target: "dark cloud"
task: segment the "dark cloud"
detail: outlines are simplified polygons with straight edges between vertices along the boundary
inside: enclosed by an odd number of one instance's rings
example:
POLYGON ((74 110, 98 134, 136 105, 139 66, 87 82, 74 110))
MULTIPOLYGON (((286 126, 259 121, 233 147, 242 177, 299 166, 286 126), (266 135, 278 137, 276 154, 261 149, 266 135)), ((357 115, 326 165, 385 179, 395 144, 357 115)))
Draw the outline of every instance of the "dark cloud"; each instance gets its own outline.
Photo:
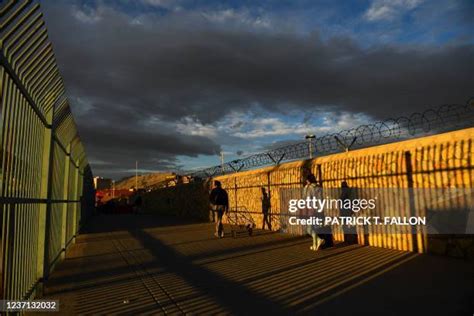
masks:
POLYGON ((163 154, 165 164, 172 164, 177 154, 193 156, 215 152, 218 146, 208 139, 176 134, 169 127, 139 128, 152 118, 165 122, 177 122, 190 115, 205 123, 211 123, 234 110, 246 110, 257 104, 265 110, 283 112, 290 108, 310 109, 321 108, 365 113, 373 117, 382 118, 410 113, 416 109, 447 103, 462 103, 471 95, 474 84, 474 44, 438 47, 430 46, 407 47, 387 46, 364 48, 348 38, 335 38, 325 41, 316 33, 302 35, 287 31, 251 27, 247 24, 214 22, 196 13, 183 12, 161 16, 149 14, 133 19, 125 14, 106 7, 101 7, 87 15, 73 6, 45 4, 46 17, 59 64, 71 96, 87 99, 88 110, 76 109, 80 130, 93 157, 118 161, 118 154, 126 154, 129 146, 133 156, 146 156, 151 166, 163 154), (114 154, 110 158, 98 153, 105 148, 114 154))
POLYGON ((282 140, 276 141, 270 144, 262 146, 261 152, 262 151, 268 151, 283 147, 300 143, 304 142, 300 139, 299 140, 295 139, 293 140, 282 140))
POLYGON ((165 170, 181 168, 176 158, 177 155, 183 155, 195 157, 199 154, 205 154, 210 155, 219 150, 219 146, 215 144, 206 138, 198 136, 186 136, 161 132, 140 129, 136 126, 130 126, 124 127, 108 125, 95 125, 83 124, 81 130, 81 137, 86 140, 87 149, 95 171, 99 174, 115 174, 120 176, 129 172, 135 165, 135 161, 139 161, 140 169, 151 170, 165 170))

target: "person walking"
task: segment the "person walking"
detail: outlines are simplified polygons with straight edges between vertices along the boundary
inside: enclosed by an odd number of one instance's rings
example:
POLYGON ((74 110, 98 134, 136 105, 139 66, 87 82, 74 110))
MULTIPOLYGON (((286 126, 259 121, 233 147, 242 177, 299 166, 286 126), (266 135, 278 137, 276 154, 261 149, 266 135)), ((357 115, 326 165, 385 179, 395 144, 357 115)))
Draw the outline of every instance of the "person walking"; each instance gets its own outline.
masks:
POLYGON ((141 209, 143 202, 142 198, 140 194, 138 194, 135 199, 133 207, 133 211, 136 215, 137 214, 141 211, 141 209))
POLYGON ((209 199, 213 209, 217 216, 215 236, 220 238, 224 238, 224 231, 223 227, 222 220, 224 213, 228 213, 229 207, 228 195, 225 189, 223 189, 220 181, 214 181, 214 187, 210 194, 209 199))
POLYGON ((262 230, 266 229, 265 228, 265 224, 267 224, 269 230, 271 230, 270 212, 271 204, 270 197, 265 188, 263 187, 261 189, 262 191, 262 195, 261 200, 263 217, 262 230))
MULTIPOLYGON (((312 199, 315 196, 318 200, 322 198, 322 188, 317 185, 316 177, 312 174, 309 174, 306 178, 304 187, 303 192, 303 198, 307 199, 308 198, 312 199)), ((307 233, 312 237, 313 241, 312 245, 310 248, 311 250, 316 251, 325 243, 325 239, 318 237, 318 232, 321 228, 316 225, 307 225, 307 233)), ((306 214, 308 218, 312 215, 320 216, 323 213, 314 214, 310 214, 315 211, 308 209, 306 214)))

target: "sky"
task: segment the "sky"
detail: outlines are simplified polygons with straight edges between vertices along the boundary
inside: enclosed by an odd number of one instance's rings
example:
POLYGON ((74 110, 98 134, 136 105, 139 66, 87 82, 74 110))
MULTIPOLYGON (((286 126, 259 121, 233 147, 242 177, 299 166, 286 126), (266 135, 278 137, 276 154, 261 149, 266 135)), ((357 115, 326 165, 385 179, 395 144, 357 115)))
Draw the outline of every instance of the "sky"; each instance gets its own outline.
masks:
POLYGON ((188 170, 220 164, 219 152, 223 152, 226 161, 263 151, 278 144, 303 140, 306 134, 322 135, 387 118, 401 116, 444 104, 465 103, 474 93, 474 1, 375 0, 357 1, 267 0, 263 1, 163 0, 74 0, 70 1, 46 0, 41 2, 49 33, 71 105, 94 174, 117 179, 134 174, 137 160, 140 173, 173 170, 188 170))

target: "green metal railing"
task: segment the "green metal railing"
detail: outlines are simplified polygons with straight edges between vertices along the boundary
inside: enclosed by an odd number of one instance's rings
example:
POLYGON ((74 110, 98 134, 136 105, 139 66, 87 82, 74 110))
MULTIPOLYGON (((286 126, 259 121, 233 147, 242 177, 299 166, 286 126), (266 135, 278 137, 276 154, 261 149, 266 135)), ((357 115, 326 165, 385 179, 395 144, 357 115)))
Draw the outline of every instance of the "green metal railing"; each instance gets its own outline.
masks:
POLYGON ((92 175, 65 93, 63 82, 56 65, 55 58, 38 4, 29 0, 0 1, 0 166, 0 209, 2 218, 0 251, 1 257, 0 264, 1 278, 0 289, 2 299, 30 299, 40 294, 42 281, 46 279, 56 264, 64 257, 65 251, 92 210, 94 201, 92 175))

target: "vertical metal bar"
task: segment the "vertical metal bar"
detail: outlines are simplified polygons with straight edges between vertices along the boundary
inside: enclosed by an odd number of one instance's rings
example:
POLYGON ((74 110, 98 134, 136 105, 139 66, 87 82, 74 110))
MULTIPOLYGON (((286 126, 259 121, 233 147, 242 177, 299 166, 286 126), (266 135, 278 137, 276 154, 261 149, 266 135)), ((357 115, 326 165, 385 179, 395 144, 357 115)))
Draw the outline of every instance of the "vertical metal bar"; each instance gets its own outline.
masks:
MULTIPOLYGON (((17 144, 18 126, 18 106, 15 105, 16 90, 12 83, 11 88, 11 92, 8 101, 10 105, 12 116, 11 114, 10 128, 11 132, 10 138, 9 167, 7 182, 8 188, 7 196, 11 197, 15 197, 15 176, 17 144)), ((18 254, 17 250, 18 246, 18 234, 15 234, 18 227, 18 220, 16 217, 17 208, 15 204, 10 209, 11 214, 10 218, 12 227, 10 235, 9 254, 7 255, 11 257, 11 268, 10 282, 9 286, 12 300, 18 297, 18 268, 17 264, 18 258, 17 259, 18 254)))
MULTIPOLYGON (((45 129, 43 136, 43 147, 41 171, 40 196, 46 200, 46 202, 40 206, 38 217, 38 241, 37 245, 38 249, 37 268, 37 278, 41 280, 39 291, 42 292, 43 281, 49 277, 49 248, 50 244, 49 240, 49 236, 51 228, 51 205, 53 166, 54 151, 53 140, 54 126, 49 129, 45 129)), ((54 107, 47 115, 47 120, 52 123, 54 110, 54 107)))
MULTIPOLYGON (((404 156, 405 154, 405 163, 408 188, 409 202, 409 212, 410 216, 416 216, 416 210, 414 192, 413 193, 414 184, 413 175, 412 156, 410 151, 405 151, 404 156)), ((412 241, 411 243, 413 248, 411 251, 418 252, 418 245, 416 235, 416 227, 412 227, 411 235, 412 241)))
MULTIPOLYGON (((5 210, 5 205, 0 204, 0 208, 1 216, 0 216, 2 228, 0 232, 0 287, 0 297, 4 298, 3 297, 4 291, 3 274, 4 264, 3 260, 3 256, 5 249, 4 245, 5 237, 5 219, 4 221, 6 211, 5 210)), ((4 75, 4 70, 2 66, 0 66, 0 151, 4 154, 3 145, 3 137, 4 133, 3 129, 5 128, 4 119, 4 111, 5 107, 4 100, 4 86, 5 82, 4 75)), ((3 185, 3 160, 0 156, 0 195, 2 195, 3 185)))
POLYGON ((4 226, 7 230, 6 233, 5 244, 6 244, 4 256, 5 263, 4 278, 4 287, 5 291, 4 296, 5 299, 13 299, 13 284, 12 280, 13 276, 12 270, 13 266, 13 258, 12 251, 14 244, 14 236, 13 234, 14 230, 14 226, 15 204, 10 204, 7 210, 6 222, 4 226))
MULTIPOLYGON (((71 231, 73 238, 73 242, 75 242, 75 239, 77 231, 77 222, 76 224, 78 207, 77 202, 74 202, 73 205, 72 227, 72 231, 71 231)), ((74 191, 72 199, 77 201, 78 192, 78 178, 79 172, 78 167, 73 167, 74 172, 74 176, 73 180, 74 186, 74 191)))
MULTIPOLYGON (((23 147, 22 152, 23 167, 22 170, 22 191, 25 198, 30 196, 32 185, 36 180, 37 176, 31 176, 31 172, 35 169, 35 165, 28 153, 36 153, 35 149, 35 145, 33 142, 34 136, 37 131, 30 113, 31 109, 22 97, 22 105, 25 110, 25 118, 24 135, 22 142, 23 147)), ((25 215, 23 229, 25 229, 25 248, 22 249, 23 253, 23 257, 26 262, 24 264, 24 294, 31 286, 33 277, 32 272, 32 259, 34 256, 34 249, 32 241, 36 239, 34 225, 34 208, 35 204, 29 203, 24 206, 24 211, 25 215)))
POLYGON ((10 179, 12 158, 12 141, 14 124, 13 115, 13 108, 11 100, 12 88, 12 84, 11 80, 8 80, 7 85, 6 94, 5 98, 6 98, 7 113, 6 120, 6 131, 4 141, 4 165, 3 163, 4 171, 3 180, 4 187, 2 192, 3 196, 10 196, 10 191, 11 183, 10 179))
POLYGON ((18 210, 22 205, 13 204, 12 210, 11 208, 13 221, 13 228, 11 238, 12 236, 12 246, 11 251, 13 255, 12 268, 12 278, 13 280, 11 285, 13 294, 12 299, 18 299, 20 290, 19 285, 18 258, 19 253, 18 244, 19 238, 18 233, 19 223, 18 210))
MULTIPOLYGON (((61 237, 61 258, 63 259, 65 256, 65 250, 67 242, 67 230, 68 208, 68 203, 62 203, 62 222, 60 227, 61 237)), ((63 201, 68 199, 69 180, 70 156, 66 155, 64 163, 65 168, 64 168, 62 196, 63 201)), ((69 144, 66 151, 70 152, 70 146, 69 144)))
MULTIPOLYGON (((17 124, 16 128, 15 149, 14 171, 13 175, 14 179, 14 188, 13 197, 23 197, 22 169, 24 168, 23 153, 24 142, 25 112, 25 108, 22 103, 20 94, 15 88, 15 101, 13 105, 17 108, 17 124)), ((25 280, 27 276, 27 273, 22 273, 25 269, 26 265, 24 253, 25 253, 27 228, 25 227, 27 214, 25 212, 25 204, 19 204, 16 210, 17 214, 15 215, 16 221, 16 229, 15 233, 16 243, 15 252, 17 261, 15 265, 17 276, 17 295, 19 296, 25 287, 25 280)))

